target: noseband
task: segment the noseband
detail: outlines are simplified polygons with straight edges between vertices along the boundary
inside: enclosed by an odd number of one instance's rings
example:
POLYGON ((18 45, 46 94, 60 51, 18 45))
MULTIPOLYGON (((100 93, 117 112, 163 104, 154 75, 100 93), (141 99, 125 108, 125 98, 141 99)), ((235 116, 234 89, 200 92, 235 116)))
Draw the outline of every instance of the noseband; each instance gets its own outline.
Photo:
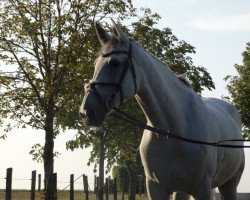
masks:
POLYGON ((96 81, 91 81, 88 86, 90 90, 90 91, 94 91, 97 95, 101 102, 103 102, 101 96, 96 87, 97 86, 99 85, 104 86, 114 86, 116 87, 115 91, 111 96, 105 103, 107 105, 105 105, 107 110, 110 110, 110 103, 114 100, 118 93, 120 93, 120 105, 122 104, 124 99, 123 95, 122 86, 123 81, 128 71, 129 67, 133 68, 132 69, 132 73, 134 81, 135 89, 134 95, 137 91, 136 75, 134 65, 132 59, 132 44, 130 40, 129 48, 128 51, 124 50, 114 50, 106 53, 102 53, 101 56, 105 58, 108 57, 109 57, 114 54, 125 54, 128 56, 125 64, 123 68, 119 79, 118 82, 101 82, 94 80, 96 81))

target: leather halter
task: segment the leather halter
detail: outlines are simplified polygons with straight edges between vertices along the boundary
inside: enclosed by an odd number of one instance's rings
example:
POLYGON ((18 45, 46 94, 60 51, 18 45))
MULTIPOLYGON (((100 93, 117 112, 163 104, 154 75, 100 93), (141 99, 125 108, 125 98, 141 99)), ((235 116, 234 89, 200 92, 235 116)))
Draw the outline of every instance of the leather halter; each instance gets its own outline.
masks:
POLYGON ((105 105, 107 110, 110 110, 110 103, 113 102, 113 101, 118 93, 120 93, 120 105, 123 103, 124 97, 123 98, 122 84, 130 66, 132 69, 132 73, 134 80, 135 90, 134 94, 136 94, 137 90, 136 75, 134 65, 132 59, 132 44, 130 40, 128 51, 124 50, 114 50, 106 53, 102 53, 101 56, 105 58, 108 57, 109 57, 114 54, 125 54, 128 56, 123 68, 119 79, 118 82, 101 82, 94 80, 96 81, 91 81, 88 86, 90 90, 95 92, 97 95, 100 101, 103 102, 101 96, 96 87, 96 86, 101 85, 110 86, 114 86, 116 87, 115 91, 108 100, 106 100, 105 105))

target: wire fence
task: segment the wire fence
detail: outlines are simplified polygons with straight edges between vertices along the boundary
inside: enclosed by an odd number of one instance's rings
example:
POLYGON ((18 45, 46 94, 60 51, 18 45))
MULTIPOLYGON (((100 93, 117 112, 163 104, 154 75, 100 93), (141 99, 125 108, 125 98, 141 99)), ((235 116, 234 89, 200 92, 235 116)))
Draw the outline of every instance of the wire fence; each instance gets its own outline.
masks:
MULTIPOLYGON (((19 189, 25 190, 29 190, 31 186, 31 184, 32 178, 17 177, 13 177, 12 180, 12 189, 14 189, 21 190, 19 189)), ((70 178, 64 177, 60 177, 57 181, 57 187, 59 191, 63 191, 69 189, 70 185, 70 178)), ((83 180, 81 179, 84 174, 80 174, 74 181, 75 189, 79 190, 83 189, 83 180)), ((0 179, 0 190, 5 190, 6 188, 6 177, 1 176, 0 179)), ((89 185, 89 190, 94 190, 94 180, 91 180, 90 178, 89 185)), ((40 180, 41 184, 41 189, 43 189, 44 178, 40 180)), ((38 187, 38 182, 39 180, 37 178, 37 182, 36 186, 38 187)), ((90 177, 91 179, 91 176, 90 177)))
MULTIPOLYGON (((88 199, 89 193, 94 194, 97 196, 102 194, 106 194, 106 196, 112 194, 114 195, 113 199, 117 199, 117 179, 105 178, 105 183, 104 188, 100 189, 100 181, 99 177, 95 176, 93 181, 88 182, 88 177, 84 174, 79 175, 74 178, 74 174, 71 174, 68 180, 64 179, 57 179, 57 173, 54 173, 53 176, 54 193, 58 196, 65 196, 65 192, 70 195, 70 199, 74 199, 74 194, 76 190, 81 191, 81 196, 85 195, 85 199, 88 199)), ((23 189, 23 187, 17 187, 18 184, 22 186, 26 185, 30 185, 29 189, 22 192, 25 193, 30 192, 31 200, 35 199, 38 191, 41 196, 43 189, 43 184, 44 180, 41 179, 41 174, 37 174, 35 170, 31 172, 31 178, 16 177, 12 177, 13 170, 12 168, 8 168, 6 173, 6 177, 0 176, 0 199, 7 199, 17 199, 20 197, 13 198, 10 196, 18 190, 23 189)), ((125 193, 124 189, 122 193, 125 193)), ((142 177, 141 175, 137 177, 142 177)), ((141 183, 143 181, 138 181, 141 183)))
MULTIPOLYGON (((32 200, 32 194, 36 200, 35 196, 40 195, 39 199, 42 199, 43 191, 42 193, 44 180, 41 177, 40 173, 37 177, 36 171, 32 171, 32 175, 31 178, 17 177, 12 177, 12 167, 7 169, 6 177, 0 176, 0 199, 16 199, 20 200, 20 195, 25 196, 32 200), (27 190, 17 191, 16 188, 17 184, 24 185, 30 185, 30 188, 27 190), (11 198, 12 194, 14 196, 11 198)), ((56 179, 56 184, 55 192, 59 199, 74 199, 74 194, 78 193, 81 198, 79 199, 89 199, 88 194, 95 195, 95 199, 98 199, 99 192, 99 179, 96 175, 93 181, 88 182, 88 176, 81 174, 75 178, 72 173, 67 180, 64 178, 56 179)), ((104 194, 108 195, 112 194, 113 195, 112 199, 124 199, 124 194, 123 197, 117 198, 118 195, 117 190, 117 181, 114 179, 113 181, 110 177, 106 178, 104 194)), ((137 194, 142 195, 140 194, 146 194, 145 185, 145 177, 141 175, 137 175, 137 183, 140 183, 137 186, 137 194)), ((238 193, 238 200, 250 200, 250 193, 238 193)), ((220 200, 219 194, 216 192, 215 197, 216 200, 220 200)), ((120 195, 125 193, 125 190, 120 192, 120 195)), ((146 195, 144 198, 137 198, 140 199, 147 199, 146 195)), ((57 177, 57 173, 53 174, 57 177)), ((19 190, 24 188, 18 188, 19 190)))

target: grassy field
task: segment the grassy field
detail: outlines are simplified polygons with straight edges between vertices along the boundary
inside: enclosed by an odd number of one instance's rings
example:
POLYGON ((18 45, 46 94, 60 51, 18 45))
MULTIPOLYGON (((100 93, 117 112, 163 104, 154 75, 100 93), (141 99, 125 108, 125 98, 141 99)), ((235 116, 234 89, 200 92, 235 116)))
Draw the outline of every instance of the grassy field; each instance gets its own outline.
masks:
MULTIPOLYGON (((12 195, 12 200, 30 200, 30 191, 26 190, 13 190, 12 195)), ((68 200, 70 199, 70 195, 69 191, 61 191, 63 192, 58 192, 58 200, 68 200)), ((85 200, 85 194, 81 191, 75 191, 74 196, 75 198, 73 199, 78 200, 85 200)), ((147 196, 146 195, 142 195, 140 198, 137 194, 136 199, 137 200, 148 200, 147 196)), ((5 198, 5 194, 4 190, 0 190, 0 200, 4 200, 5 198)), ((36 192, 36 200, 42 200, 42 193, 36 192)), ((95 194, 91 193, 90 196, 90 200, 96 200, 96 198, 95 194)), ((110 195, 109 199, 112 200, 114 199, 113 195, 110 195)), ((122 199, 120 194, 118 194, 118 200, 120 200, 122 199)), ((128 198, 128 196, 126 193, 125 198, 125 200, 129 199, 128 198)), ((105 200, 105 197, 104 198, 105 200)))

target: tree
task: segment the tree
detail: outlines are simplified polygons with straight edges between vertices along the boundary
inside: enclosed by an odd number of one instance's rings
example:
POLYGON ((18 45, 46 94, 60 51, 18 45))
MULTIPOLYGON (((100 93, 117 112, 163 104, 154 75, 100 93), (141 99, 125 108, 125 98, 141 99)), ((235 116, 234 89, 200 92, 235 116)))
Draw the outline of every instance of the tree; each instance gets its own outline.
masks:
POLYGON ((250 139, 250 43, 246 43, 246 50, 242 53, 243 59, 243 64, 241 65, 236 64, 235 66, 236 72, 237 70, 238 75, 233 76, 229 75, 224 79, 228 82, 227 89, 229 93, 230 96, 226 97, 225 98, 233 103, 239 111, 242 119, 243 125, 243 131, 244 137, 250 139))
MULTIPOLYGON (((92 0, 88 1, 74 0, 70 1, 64 0, 9 0, 0 14, 0 58, 7 65, 1 66, 0 77, 0 86, 1 84, 0 96, 1 108, 0 113, 1 119, 6 118, 16 122, 16 124, 8 124, 6 128, 15 126, 24 128, 28 125, 35 129, 43 129, 45 133, 45 144, 38 151, 42 151, 43 155, 45 178, 44 182, 45 188, 45 200, 54 200, 52 175, 54 170, 54 139, 59 133, 59 131, 69 127, 73 127, 78 121, 78 108, 80 104, 80 98, 83 88, 84 80, 89 78, 92 73, 92 68, 93 58, 97 50, 97 41, 94 34, 93 22, 100 20, 110 15, 116 15, 121 18, 126 17, 133 11, 130 1, 126 2, 119 0, 96 1, 92 0)), ((37 145, 33 147, 38 147, 41 145, 37 145)), ((38 152, 34 150, 30 152, 38 152)))
POLYGON ((128 175, 126 167, 127 166, 117 165, 112 168, 112 177, 117 179, 117 191, 120 192, 127 192, 128 190, 128 175))

